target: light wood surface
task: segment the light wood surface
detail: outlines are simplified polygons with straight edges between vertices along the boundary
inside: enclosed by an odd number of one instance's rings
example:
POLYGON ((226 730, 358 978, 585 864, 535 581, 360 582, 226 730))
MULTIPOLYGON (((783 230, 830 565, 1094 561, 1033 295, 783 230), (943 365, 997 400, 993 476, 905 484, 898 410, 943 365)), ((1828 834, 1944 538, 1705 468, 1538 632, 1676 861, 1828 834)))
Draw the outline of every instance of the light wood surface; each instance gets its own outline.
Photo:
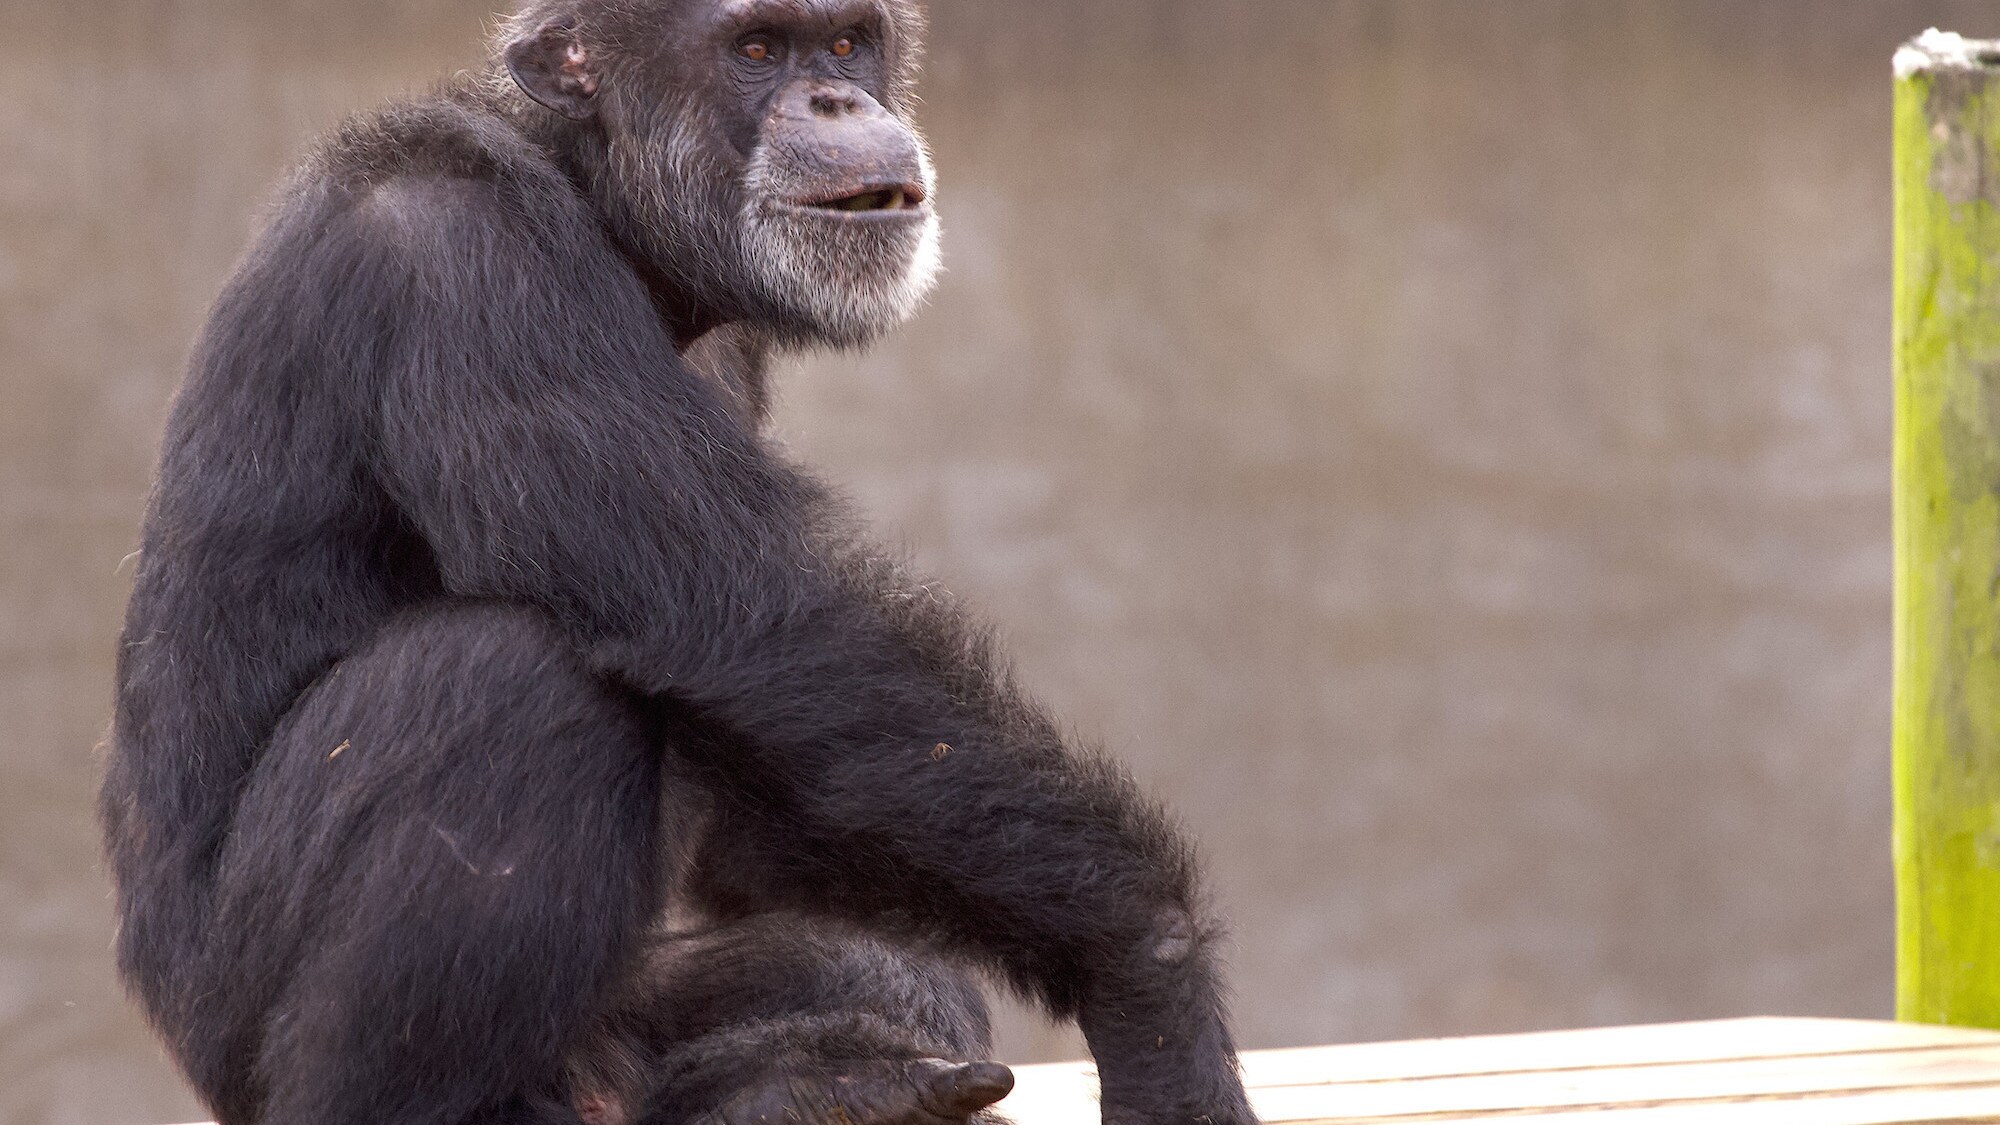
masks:
MULTIPOLYGON (((1906 1125, 1953 1122, 2000 1122, 2000 1033, 1912 1024, 1849 1020, 1755 1018, 1691 1023, 1249 1052, 1243 1063, 1254 1106, 1267 1124, 1502 1121, 1509 1125, 1588 1121, 1605 1125, 1906 1125)), ((1020 1125, 1097 1125, 1093 1074, 1086 1063, 1017 1067, 1017 1089, 998 1107, 1020 1125)))

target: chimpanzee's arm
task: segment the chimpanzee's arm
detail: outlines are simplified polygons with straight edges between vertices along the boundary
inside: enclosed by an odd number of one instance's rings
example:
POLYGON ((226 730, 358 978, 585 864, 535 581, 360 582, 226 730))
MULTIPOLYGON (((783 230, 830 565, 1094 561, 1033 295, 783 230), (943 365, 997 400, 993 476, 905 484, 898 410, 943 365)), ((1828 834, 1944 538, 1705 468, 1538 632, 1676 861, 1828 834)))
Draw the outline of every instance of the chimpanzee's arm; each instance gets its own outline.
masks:
POLYGON ((383 326, 372 400, 378 472, 433 551, 449 594, 538 604, 569 626, 598 668, 644 692, 672 698, 729 733, 726 750, 706 766, 720 778, 743 876, 769 900, 903 923, 982 958, 1082 1026, 1100 1065, 1108 1119, 1226 1123, 1247 1120, 1189 851, 1166 819, 1102 758, 1068 749, 1053 724, 997 673, 982 639, 950 605, 895 578, 817 484, 768 450, 678 360, 641 284, 581 211, 521 211, 483 184, 422 179, 384 187, 333 222, 327 237, 346 240, 383 326))

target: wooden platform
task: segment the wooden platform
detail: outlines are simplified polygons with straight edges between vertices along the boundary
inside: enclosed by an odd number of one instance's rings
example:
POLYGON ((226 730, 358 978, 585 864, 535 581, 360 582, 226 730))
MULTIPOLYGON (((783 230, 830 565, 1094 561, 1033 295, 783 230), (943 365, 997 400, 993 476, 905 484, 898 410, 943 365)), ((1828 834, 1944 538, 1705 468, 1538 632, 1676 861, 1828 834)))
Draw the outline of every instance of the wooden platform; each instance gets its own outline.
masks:
MULTIPOLYGON (((1484 1122, 1619 1125, 1905 1125, 2000 1121, 2000 1033, 1873 1021, 1755 1018, 1706 1022, 1249 1052, 1243 1059, 1253 1104, 1266 1123, 1484 1122)), ((1020 1125, 1098 1125, 1093 1075, 1087 1063, 1017 1066, 1017 1089, 997 1107, 1020 1125)))
MULTIPOLYGON (((2000 1121, 2000 1032, 1857 1020, 1751 1018, 1703 1022, 1246 1052, 1242 1059, 1253 1102, 1266 1125, 1380 1125, 1384 1123, 1489 1122, 1498 1125, 1928 1125, 2000 1121)), ((1086 1062, 1016 1066, 1017 1088, 997 1107, 1018 1125, 1099 1125, 1094 1075, 1086 1062)))

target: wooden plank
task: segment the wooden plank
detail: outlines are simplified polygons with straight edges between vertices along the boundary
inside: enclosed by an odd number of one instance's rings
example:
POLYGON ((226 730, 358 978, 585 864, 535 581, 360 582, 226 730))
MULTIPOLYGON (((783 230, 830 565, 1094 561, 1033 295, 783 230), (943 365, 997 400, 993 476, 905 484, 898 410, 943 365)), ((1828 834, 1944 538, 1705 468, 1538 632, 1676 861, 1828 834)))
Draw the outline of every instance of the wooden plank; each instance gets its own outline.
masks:
MULTIPOLYGON (((2000 1120, 2000 1033, 1869 1021, 1757 1018, 1682 1024, 1250 1052, 1244 1058, 1246 1080, 1259 1114, 1270 1124, 1476 1120, 1504 1116, 1513 1121, 1591 1118, 1669 1123, 1683 1120, 1804 1121, 1822 1124, 2000 1120)), ((999 1108, 1022 1125, 1095 1125, 1094 1077, 1086 1063, 1017 1067, 1017 1089, 999 1108)))
POLYGON ((1895 1091, 1816 1098, 1648 1107, 1591 1107, 1545 1113, 1506 1111, 1498 1114, 1405 1116, 1393 1118, 1325 1118, 1314 1125, 1448 1125, 1455 1122, 1489 1125, 1992 1125, 2000 1122, 2000 1086, 1970 1089, 1895 1091))
MULTIPOLYGON (((1243 1062, 1254 1104, 1268 1125, 1382 1125, 1502 1121, 1512 1125, 1641 1125, 2000 1125, 2000 1032, 1870 1021, 1758 1018, 1694 1023, 1248 1052, 1243 1062)), ((998 1108, 1019 1125, 1098 1125, 1094 1075, 1087 1063, 1018 1066, 1016 1089, 998 1108)))
MULTIPOLYGON (((1475 1114, 1539 1109, 1708 1103, 1915 1088, 1963 1086, 2000 1087, 2000 1046, 1923 1048, 1914 1050, 1681 1064, 1591 1068, 1267 1088, 1252 1091, 1253 1106, 1267 1123, 1356 1119, 1391 1119, 1428 1114, 1475 1114)), ((1989 1111, 2000 1114, 2000 1091, 1989 1102, 1989 1111)))
POLYGON ((1252 1087, 1573 1068, 1782 1057, 1954 1045, 2000 1044, 2000 1037, 1986 1031, 1918 1024, 1842 1019, 1751 1017, 1741 1019, 1267 1050, 1244 1053, 1245 1082, 1252 1087))

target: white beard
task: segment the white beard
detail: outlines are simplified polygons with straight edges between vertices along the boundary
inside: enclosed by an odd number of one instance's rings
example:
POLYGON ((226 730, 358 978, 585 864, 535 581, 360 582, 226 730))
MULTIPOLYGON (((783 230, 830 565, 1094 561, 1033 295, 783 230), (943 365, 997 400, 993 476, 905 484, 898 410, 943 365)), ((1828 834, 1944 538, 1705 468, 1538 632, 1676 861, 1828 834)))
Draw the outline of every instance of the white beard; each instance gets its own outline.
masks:
MULTIPOLYGON (((758 149, 745 176, 745 208, 741 219, 746 259, 773 302, 811 325, 818 342, 844 346, 866 343, 911 319, 933 290, 942 269, 940 222, 930 209, 919 222, 894 225, 841 219, 838 212, 825 214, 776 202, 764 148, 758 149)), ((921 154, 921 162, 927 199, 935 183, 928 153, 921 154)))

